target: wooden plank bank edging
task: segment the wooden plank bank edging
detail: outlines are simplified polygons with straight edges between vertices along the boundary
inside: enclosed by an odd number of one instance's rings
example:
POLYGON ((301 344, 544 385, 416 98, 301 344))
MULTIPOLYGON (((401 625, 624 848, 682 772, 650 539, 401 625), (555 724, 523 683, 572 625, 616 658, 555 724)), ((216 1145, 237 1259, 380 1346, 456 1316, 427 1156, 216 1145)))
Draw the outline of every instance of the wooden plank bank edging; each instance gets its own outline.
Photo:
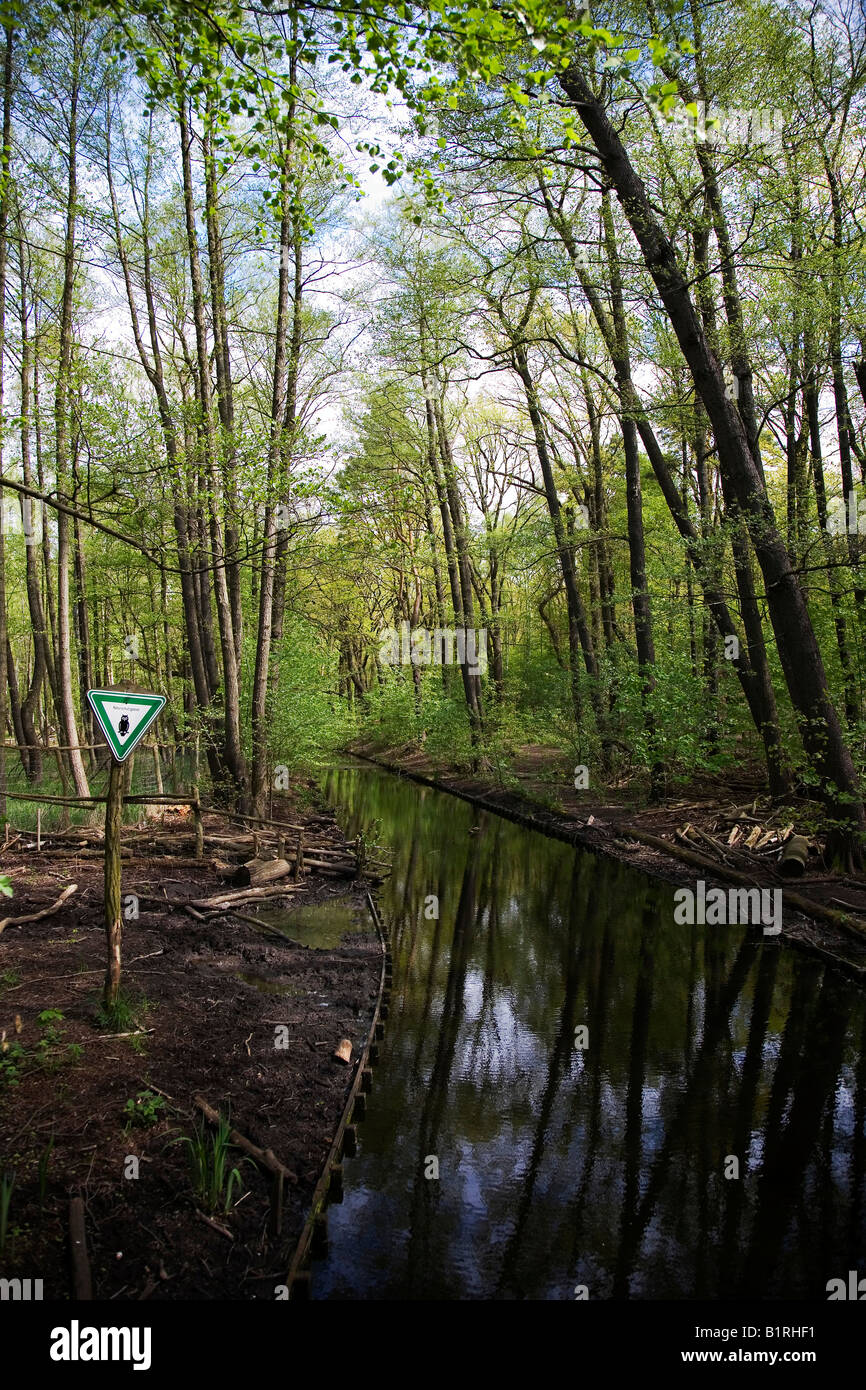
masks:
POLYGON ((392 973, 392 957, 373 898, 368 890, 367 900, 382 950, 382 960, 377 998, 367 1037, 356 1065, 355 1074, 324 1166, 312 1196, 308 1215, 290 1263, 285 1282, 290 1300, 303 1300, 309 1297, 309 1272, 306 1267, 310 1255, 326 1243, 326 1212, 328 1201, 342 1199, 342 1157, 344 1152, 350 1157, 355 1151, 355 1121, 363 1118, 366 1110, 366 1096, 371 1089, 372 1077, 370 1066, 378 1057, 378 1042, 384 1034, 384 1023, 389 1011, 392 973))
MULTIPOLYGON (((394 775, 454 796, 480 809, 567 844, 619 862, 628 862, 605 845, 598 831, 591 835, 580 825, 564 820, 540 806, 531 813, 498 802, 480 793, 471 792, 410 769, 405 769, 369 753, 346 749, 347 755, 372 764, 394 775)), ((623 824, 615 826, 615 836, 630 838, 672 858, 704 870, 717 878, 745 884, 753 882, 746 874, 636 828, 623 824)), ((866 922, 854 915, 842 913, 784 887, 782 900, 803 916, 825 922, 863 945, 866 940, 866 922)), ((838 955, 827 947, 799 936, 786 934, 784 938, 789 944, 834 965, 860 983, 866 982, 866 967, 838 955)), ((659 872, 642 864, 637 871, 657 880, 666 881, 659 872)))

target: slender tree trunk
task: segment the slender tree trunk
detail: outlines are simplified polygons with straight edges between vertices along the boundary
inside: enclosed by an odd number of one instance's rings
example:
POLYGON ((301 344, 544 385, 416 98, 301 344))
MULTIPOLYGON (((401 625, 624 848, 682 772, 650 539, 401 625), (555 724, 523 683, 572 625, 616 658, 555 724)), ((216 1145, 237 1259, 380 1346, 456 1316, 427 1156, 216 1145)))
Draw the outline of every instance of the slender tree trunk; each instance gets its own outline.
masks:
MULTIPOLYGON (((443 527, 443 536, 450 589, 456 627, 466 627, 458 551, 454 532, 452 511, 449 505, 447 486, 442 474, 440 462, 440 441, 437 429, 434 389, 425 363, 421 370, 422 386, 424 394, 428 444, 428 460, 443 527)), ((482 734, 481 713, 477 698, 477 685, 465 660, 461 665, 461 674, 473 745, 477 745, 482 734)), ((421 357, 424 364, 426 347, 423 324, 421 334, 421 357)))
POLYGON ((834 540, 828 529, 828 513, 819 416, 819 386, 811 332, 807 331, 805 339, 804 384, 804 406, 809 424, 810 450, 818 519, 827 565, 826 571, 840 666, 843 680, 846 717, 850 728, 855 725, 859 716, 859 703, 849 644, 845 612, 840 591, 839 576, 834 560, 834 540))
POLYGON ((196 228, 191 159, 192 136, 185 98, 177 104, 181 144, 184 207, 196 342, 199 394, 209 499, 209 523, 214 586, 223 670, 225 761, 233 783, 233 792, 241 806, 247 806, 247 772, 241 737, 239 676, 226 567, 226 558, 218 507, 219 490, 216 466, 216 447, 202 280, 196 228))
MULTIPOLYGON (((837 175, 825 153, 824 165, 831 196, 833 235, 833 265, 831 279, 830 327, 829 341, 840 465, 846 516, 854 494, 854 487, 851 448, 852 432, 843 367, 841 317, 842 291, 842 265, 844 230, 840 193, 837 175)), ((845 531, 850 562, 854 578, 853 589, 861 635, 866 636, 866 591, 863 584, 858 540, 847 525, 845 531)))
MULTIPOLYGON (((3 416, 6 318, 5 313, 8 216, 10 200, 11 126, 12 106, 14 29, 8 24, 5 29, 3 120, 3 146, 0 155, 0 424, 3 416)), ((0 655, 5 654, 8 646, 5 552, 5 498, 0 485, 0 655)), ((5 671, 0 674, 0 821, 6 819, 6 700, 7 680, 5 671)), ((2 435, 0 435, 0 479, 3 468, 2 435)))
POLYGON ((608 189, 602 195, 602 213, 609 270, 613 329, 617 342, 617 360, 621 367, 617 382, 620 400, 620 423, 625 459, 627 518, 632 604, 645 725, 649 738, 650 752, 651 802, 660 799, 664 789, 664 769, 656 753, 657 739, 651 701, 655 685, 655 652, 650 598, 647 579, 641 479, 636 426, 630 410, 631 369, 624 309, 622 280, 608 189))
MULTIPOLYGON (((31 780, 41 781, 42 761, 36 726, 41 690, 53 663, 51 644, 47 633, 41 594, 39 544, 41 529, 37 529, 34 504, 31 499, 22 495, 21 503, 25 550, 25 570, 28 607, 33 637, 33 664, 29 687, 22 703, 22 725, 26 740, 31 746, 29 761, 31 780)), ((29 318, 23 238, 19 238, 20 325, 21 329, 20 408, 21 416, 20 450, 23 482, 26 487, 33 488, 30 448, 31 408, 31 348, 28 328, 29 318)), ((50 683, 52 696, 56 685, 52 678, 50 683)))
POLYGON ((572 707, 577 727, 582 725, 582 702, 579 681, 581 657, 591 683, 591 696, 600 737, 604 739, 604 723, 598 684, 598 667, 575 568, 573 551, 568 542, 543 421, 525 347, 518 343, 513 345, 514 367, 523 384, 537 455, 542 473, 545 495, 554 535, 565 590, 568 619, 572 707))
MULTIPOLYGON (((435 392, 433 400, 434 420, 441 461, 444 486, 448 509, 451 515, 461 598, 462 624, 464 629, 475 630, 474 603, 471 579, 471 562, 469 554, 467 526, 458 487, 452 447, 445 419, 441 392, 435 392)), ((468 680, 471 685, 473 706, 480 730, 483 726, 483 713, 480 675, 467 670, 468 680)))
MULTIPOLYGON (((263 529, 256 656, 251 706, 251 724, 253 753, 251 795, 255 814, 265 814, 266 783, 268 760, 267 707, 274 622, 274 604, 277 560, 279 488, 283 455, 283 431, 286 425, 286 406, 289 387, 290 259, 293 243, 293 141, 289 139, 282 171, 282 207, 279 244, 280 256, 275 347, 272 383, 267 483, 263 529)), ((295 294, 299 294, 300 246, 295 244, 295 294)), ((301 327, 297 303, 294 322, 301 327)), ((292 350, 300 348, 293 335, 292 350)))
POLYGON ((241 664, 243 618, 240 563, 238 559, 239 543, 239 507, 236 470, 236 446, 234 416, 234 396, 226 305, 224 258, 216 163, 213 147, 215 112, 212 91, 208 88, 204 134, 205 204, 208 245, 208 257, 219 417, 222 431, 223 475, 226 504, 225 543, 228 581, 237 664, 241 664))
POLYGON ((32 781, 29 742, 25 734, 21 711, 20 690, 12 645, 7 632, 6 643, 6 662, 9 696, 9 715, 25 776, 28 781, 32 781))
MULTIPOLYGON (((55 396, 55 466, 58 494, 68 497, 69 471, 69 388, 72 360, 73 303, 76 271, 76 232, 78 197, 77 174, 78 118, 81 54, 84 38, 77 20, 73 24, 73 39, 67 155, 68 168, 63 259, 64 280, 59 319, 59 358, 57 369, 55 396)), ((70 571, 69 518, 65 512, 58 512, 56 517, 57 535, 57 630, 58 656, 57 665, 63 732, 69 751, 67 756, 77 796, 89 796, 89 784, 80 751, 73 690, 69 576, 70 571)))

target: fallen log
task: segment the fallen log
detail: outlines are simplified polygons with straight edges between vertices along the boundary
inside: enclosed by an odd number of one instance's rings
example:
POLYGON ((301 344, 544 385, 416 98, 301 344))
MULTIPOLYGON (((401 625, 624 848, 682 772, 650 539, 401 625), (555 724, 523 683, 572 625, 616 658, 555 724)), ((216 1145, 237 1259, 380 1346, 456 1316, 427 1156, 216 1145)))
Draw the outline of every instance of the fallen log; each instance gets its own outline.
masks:
MULTIPOLYGON (((297 1183, 297 1176, 281 1163, 271 1149, 264 1150, 254 1144, 236 1129, 231 1129, 228 1136, 229 1142, 242 1150, 268 1170, 293 1184, 297 1183)), ((200 1095, 195 1095, 194 1104, 211 1124, 218 1125, 221 1117, 217 1111, 200 1095)))
POLYGON ((318 857, 319 851, 315 850, 313 854, 303 853, 303 867, 310 866, 327 870, 338 870, 349 869, 354 873, 357 869, 357 862, 349 856, 344 856, 340 859, 334 858, 325 860, 318 857))
POLYGON ((260 817, 249 816, 233 812, 222 812, 228 820, 239 820, 248 824, 276 827, 281 830, 305 830, 306 827, 291 823, 260 817))
POLYGON ((281 858, 273 860, 254 859, 236 869, 231 879, 232 885, 239 888, 248 886, 255 887, 261 886, 288 876, 292 871, 290 863, 286 859, 281 858))
POLYGON ((282 884, 278 887, 251 888, 228 894, 220 894, 204 899, 192 900, 183 906, 203 910, 231 907, 232 905, 255 900, 263 900, 269 898, 276 898, 299 892, 307 891, 306 885, 282 884))
MULTIPOLYGON (((724 878, 750 887, 755 886, 753 877, 714 861, 662 838, 642 831, 631 825, 621 825, 618 833, 724 878)), ((793 908, 807 917, 830 923, 863 944, 866 933, 866 916, 854 916, 834 910, 815 900, 785 889, 783 903, 793 908)))
POLYGON ((8 917, 0 921, 0 934, 8 926, 19 926, 41 920, 55 913, 66 900, 77 891, 78 884, 70 884, 61 894, 59 898, 50 906, 36 913, 27 915, 17 918, 8 917))
POLYGON ((810 846, 807 838, 797 835, 792 835, 786 843, 779 861, 779 870, 785 877, 802 877, 807 864, 810 846))

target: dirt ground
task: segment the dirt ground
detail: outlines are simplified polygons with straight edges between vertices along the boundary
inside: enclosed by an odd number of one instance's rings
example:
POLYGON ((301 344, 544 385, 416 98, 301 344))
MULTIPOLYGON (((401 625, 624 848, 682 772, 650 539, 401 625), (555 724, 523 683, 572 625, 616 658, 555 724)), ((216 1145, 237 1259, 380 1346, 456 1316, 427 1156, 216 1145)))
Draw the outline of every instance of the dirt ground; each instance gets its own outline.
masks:
MULTIPOLYGON (((679 833, 686 824, 724 841, 732 820, 769 826, 793 822, 797 832, 807 834, 817 809, 807 802, 795 800, 778 809, 762 791, 759 780, 745 770, 738 776, 706 777, 655 805, 647 805, 644 789, 635 779, 612 788, 574 789, 572 771, 558 750, 530 745, 519 749, 510 766, 506 785, 490 776, 458 774, 437 765, 414 747, 383 750, 357 743, 352 750, 398 772, 455 792, 480 805, 559 838, 617 859, 654 877, 676 884, 693 885, 697 877, 705 877, 708 884, 724 886, 730 881, 697 868, 674 855, 679 833), (630 827, 668 842, 672 850, 645 845, 627 835, 630 827), (745 817, 730 816, 735 806, 747 812, 745 817)), ((866 876, 825 872, 820 857, 820 837, 812 837, 814 848, 803 876, 791 881, 776 870, 775 854, 748 855, 739 850, 729 852, 726 862, 756 886, 782 889, 784 936, 798 946, 831 962, 866 984, 866 934, 852 925, 844 929, 792 907, 787 899, 794 893, 832 910, 866 921, 866 876)), ((706 847, 698 843, 687 846, 710 856, 706 847)))
MULTIPOLYGON (((20 844, 3 855, 2 871, 11 877, 15 891, 0 915, 21 916, 48 906, 71 881, 79 888, 56 915, 0 934, 0 1032, 5 1033, 5 1051, 0 1051, 0 1181, 14 1173, 0 1277, 43 1278, 45 1300, 70 1298, 69 1198, 82 1195, 95 1299, 273 1299, 284 1277, 354 1072, 331 1055, 341 1038, 350 1038, 356 1058, 369 1028, 378 988, 382 949, 374 932, 346 935, 335 950, 290 944, 224 913, 205 923, 196 922, 178 905, 214 892, 221 886, 210 863, 137 861, 123 867, 123 893, 139 895, 140 917, 124 924, 124 983, 133 1005, 128 1038, 111 1034, 97 1019, 105 959, 101 859, 42 854, 20 844), (201 1095, 253 1143, 272 1152, 297 1178, 285 1185, 282 1233, 269 1231, 271 1179, 252 1161, 233 1149, 228 1164, 239 1164, 241 1180, 231 1211, 205 1210, 192 1189, 189 1146, 178 1139, 195 1131, 194 1096, 201 1095)), ((342 902, 365 910, 364 884, 311 874, 295 903, 342 902)), ((217 816, 205 816, 206 834, 225 827, 217 816)))

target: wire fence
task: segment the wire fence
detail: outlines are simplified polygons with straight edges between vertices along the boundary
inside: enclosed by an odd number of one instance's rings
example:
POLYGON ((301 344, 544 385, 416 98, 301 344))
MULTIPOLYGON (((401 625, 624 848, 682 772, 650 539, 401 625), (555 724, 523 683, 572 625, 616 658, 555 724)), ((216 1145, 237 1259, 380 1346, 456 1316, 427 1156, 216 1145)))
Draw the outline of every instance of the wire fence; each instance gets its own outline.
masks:
MULTIPOLYGON (((13 833, 62 829, 89 821, 105 802, 108 776, 112 760, 107 744, 48 745, 24 745, 6 743, 1 745, 6 755, 6 785, 0 792, 0 807, 9 802, 0 818, 7 826, 6 840, 13 833), (76 794, 64 755, 77 750, 83 757, 90 793, 86 796, 76 794), (38 752, 38 776, 29 775, 20 755, 38 752)), ((124 798, 124 821, 137 818, 132 808, 150 805, 177 805, 199 807, 200 758, 197 748, 165 742, 149 742, 138 747, 130 757, 131 771, 129 791, 124 798)))

